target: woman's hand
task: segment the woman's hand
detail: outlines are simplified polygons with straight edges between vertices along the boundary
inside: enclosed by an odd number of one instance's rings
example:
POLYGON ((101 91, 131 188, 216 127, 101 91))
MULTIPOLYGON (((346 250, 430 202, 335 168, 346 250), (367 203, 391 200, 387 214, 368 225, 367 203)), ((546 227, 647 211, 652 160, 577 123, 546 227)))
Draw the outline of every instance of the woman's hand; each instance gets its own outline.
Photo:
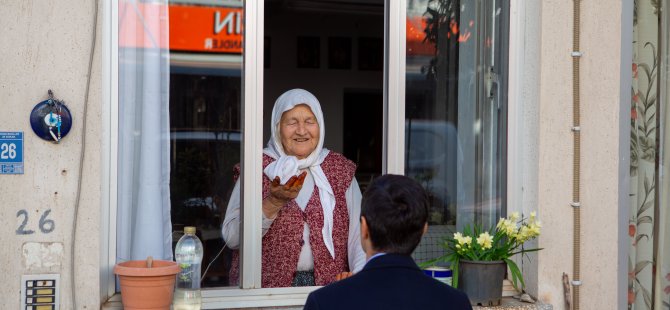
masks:
POLYGON ((263 202, 263 211, 266 217, 274 219, 281 208, 292 199, 295 199, 300 191, 304 182, 306 175, 306 171, 297 176, 293 176, 283 185, 281 185, 279 177, 275 177, 270 186, 270 194, 263 202))

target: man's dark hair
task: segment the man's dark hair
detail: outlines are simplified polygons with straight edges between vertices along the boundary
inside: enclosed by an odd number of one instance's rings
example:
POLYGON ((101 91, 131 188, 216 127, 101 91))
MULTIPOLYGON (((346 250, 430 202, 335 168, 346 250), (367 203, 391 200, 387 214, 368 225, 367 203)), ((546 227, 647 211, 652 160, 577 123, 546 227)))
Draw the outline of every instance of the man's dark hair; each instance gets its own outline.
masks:
POLYGON ((428 199, 426 191, 417 181, 405 176, 387 174, 376 179, 371 183, 363 195, 361 209, 361 216, 365 217, 374 249, 381 252, 410 255, 419 243, 423 234, 423 230, 428 218, 428 199))

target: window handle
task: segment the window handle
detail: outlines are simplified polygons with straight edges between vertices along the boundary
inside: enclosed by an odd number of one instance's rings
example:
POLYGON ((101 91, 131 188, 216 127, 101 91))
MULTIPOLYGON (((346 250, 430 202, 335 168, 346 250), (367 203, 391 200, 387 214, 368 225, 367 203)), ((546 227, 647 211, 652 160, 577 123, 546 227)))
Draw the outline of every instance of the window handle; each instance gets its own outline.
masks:
POLYGON ((486 95, 490 100, 495 100, 498 110, 500 107, 500 102, 496 96, 499 92, 498 91, 499 81, 498 74, 494 71, 493 67, 489 67, 485 75, 485 79, 486 95))

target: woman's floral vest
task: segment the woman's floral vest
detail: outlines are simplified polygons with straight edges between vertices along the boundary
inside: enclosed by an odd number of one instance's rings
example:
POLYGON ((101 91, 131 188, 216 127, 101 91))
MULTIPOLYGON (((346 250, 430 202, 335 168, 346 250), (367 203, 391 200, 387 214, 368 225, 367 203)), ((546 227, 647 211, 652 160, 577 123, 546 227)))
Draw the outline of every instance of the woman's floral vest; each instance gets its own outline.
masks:
MULTIPOLYGON (((314 272, 316 285, 325 285, 334 281, 337 274, 349 270, 348 261, 348 250, 349 218, 345 194, 350 185, 355 173, 355 164, 342 155, 331 151, 324 160, 321 166, 334 192, 336 204, 333 214, 333 239, 335 254, 334 260, 325 246, 321 232, 323 225, 323 212, 321 207, 318 188, 315 186, 312 194, 303 212, 294 200, 289 201, 280 211, 267 232, 262 239, 262 287, 287 287, 291 285, 296 270, 300 252, 304 243, 303 238, 304 223, 308 223, 309 231, 309 239, 314 259, 314 272)), ((231 270, 229 276, 231 285, 239 285, 239 253, 236 249, 233 253, 231 270)), ((270 184, 271 180, 263 174, 263 200, 269 195, 270 184)), ((275 160, 264 154, 263 159, 263 168, 275 160)), ((239 176, 239 166, 236 165, 234 175, 236 181, 239 176)))

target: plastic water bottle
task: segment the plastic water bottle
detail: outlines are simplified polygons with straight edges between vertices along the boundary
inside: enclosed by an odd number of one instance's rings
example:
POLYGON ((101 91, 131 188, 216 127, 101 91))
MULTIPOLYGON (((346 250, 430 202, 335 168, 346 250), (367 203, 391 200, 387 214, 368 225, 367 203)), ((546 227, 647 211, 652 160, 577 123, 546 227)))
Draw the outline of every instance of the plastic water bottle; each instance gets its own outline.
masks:
POLYGON ((180 272, 177 274, 176 285, 174 295, 173 310, 197 310, 201 309, 201 295, 200 290, 201 268, 201 264, 203 256, 203 250, 202 243, 195 234, 197 228, 190 226, 184 227, 184 234, 177 243, 175 250, 175 255, 176 261, 180 268, 180 272))

